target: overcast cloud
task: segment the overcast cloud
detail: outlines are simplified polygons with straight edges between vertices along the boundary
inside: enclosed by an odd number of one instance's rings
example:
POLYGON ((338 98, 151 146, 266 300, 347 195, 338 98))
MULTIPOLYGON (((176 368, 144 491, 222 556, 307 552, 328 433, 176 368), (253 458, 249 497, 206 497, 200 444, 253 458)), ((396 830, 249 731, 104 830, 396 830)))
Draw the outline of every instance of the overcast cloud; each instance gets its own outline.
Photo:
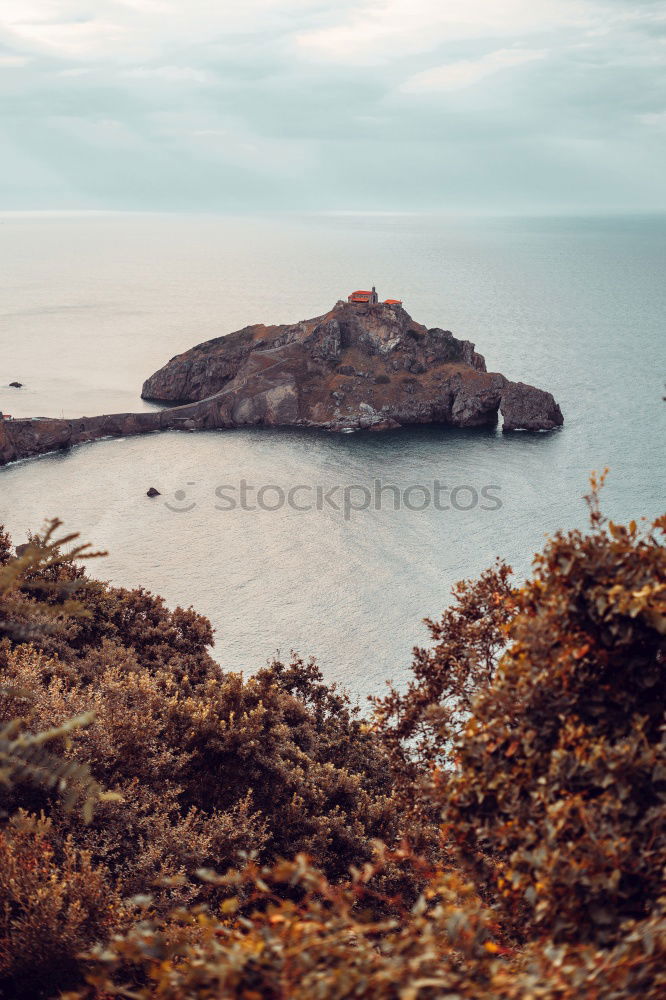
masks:
POLYGON ((341 0, 61 0, 0 0, 0 208, 109 208, 249 210, 496 211, 666 210, 666 10, 661 0, 341 0))

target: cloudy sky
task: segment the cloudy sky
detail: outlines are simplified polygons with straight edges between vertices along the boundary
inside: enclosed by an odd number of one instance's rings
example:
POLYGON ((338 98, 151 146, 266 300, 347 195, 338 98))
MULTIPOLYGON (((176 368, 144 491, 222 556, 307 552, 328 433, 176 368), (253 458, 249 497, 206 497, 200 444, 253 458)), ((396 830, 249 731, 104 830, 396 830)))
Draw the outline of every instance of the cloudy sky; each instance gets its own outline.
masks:
POLYGON ((666 210, 666 9, 660 0, 233 0, 0 0, 0 209, 94 208, 244 211, 265 210, 526 212, 666 210))

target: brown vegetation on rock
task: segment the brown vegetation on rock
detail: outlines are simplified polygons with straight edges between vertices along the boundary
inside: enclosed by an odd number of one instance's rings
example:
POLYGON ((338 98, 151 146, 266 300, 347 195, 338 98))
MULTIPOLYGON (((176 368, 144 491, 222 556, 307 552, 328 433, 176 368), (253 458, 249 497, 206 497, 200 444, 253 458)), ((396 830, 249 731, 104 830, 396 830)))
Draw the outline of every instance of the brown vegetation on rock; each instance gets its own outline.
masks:
POLYGON ((0 464, 106 437, 126 436, 170 429, 192 430, 252 426, 296 426, 336 431, 370 429, 378 431, 417 424, 438 423, 459 427, 494 426, 501 411, 504 430, 551 430, 563 424, 561 409, 550 393, 486 370, 485 360, 469 341, 457 339, 450 331, 422 326, 399 305, 361 306, 340 302, 326 314, 291 325, 273 326, 256 325, 198 345, 172 359, 143 383, 142 398, 180 404, 159 410, 67 419, 38 419, 0 420, 0 464))

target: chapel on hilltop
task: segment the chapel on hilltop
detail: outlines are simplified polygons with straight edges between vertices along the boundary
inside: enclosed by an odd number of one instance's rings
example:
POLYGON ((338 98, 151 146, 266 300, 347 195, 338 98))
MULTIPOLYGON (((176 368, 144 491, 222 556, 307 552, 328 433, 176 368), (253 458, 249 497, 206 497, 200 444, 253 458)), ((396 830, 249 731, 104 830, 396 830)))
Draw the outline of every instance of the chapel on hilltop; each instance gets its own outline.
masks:
MULTIPOLYGON (((347 301, 351 304, 356 304, 377 305, 380 301, 374 285, 371 290, 358 290, 351 293, 348 297, 347 301)), ((401 305, 403 301, 391 298, 384 300, 384 304, 393 305, 401 305)))

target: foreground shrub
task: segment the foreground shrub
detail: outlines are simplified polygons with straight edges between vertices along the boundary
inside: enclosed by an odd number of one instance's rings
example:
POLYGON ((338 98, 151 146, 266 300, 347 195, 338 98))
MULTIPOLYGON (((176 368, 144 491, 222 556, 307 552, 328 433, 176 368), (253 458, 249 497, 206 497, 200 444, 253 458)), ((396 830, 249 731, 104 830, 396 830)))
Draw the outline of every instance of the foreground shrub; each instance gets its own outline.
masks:
POLYGON ((76 849, 71 839, 67 839, 58 847, 53 843, 51 822, 44 818, 36 818, 20 811, 0 831, 0 995, 8 997, 31 996, 52 996, 58 982, 75 981, 80 974, 79 956, 82 951, 126 924, 121 911, 121 902, 108 870, 93 865, 89 855, 76 849))
MULTIPOLYGON (((132 997, 136 1000, 216 1000, 239 997, 248 1000, 344 1000, 355 997, 365 1000, 510 1000, 662 1000, 666 986, 666 921, 657 917, 625 927, 623 934, 610 949, 587 944, 560 945, 538 938, 519 951, 502 944, 493 911, 482 905, 474 885, 452 871, 433 870, 425 874, 425 890, 411 909, 392 902, 394 914, 378 921, 376 895, 367 887, 376 880, 387 857, 354 872, 347 886, 333 885, 302 857, 261 870, 252 865, 222 877, 201 873, 228 891, 221 915, 193 910, 176 911, 165 925, 145 919, 87 954, 87 986, 68 996, 69 1000, 106 1000, 110 997, 132 997), (242 899, 243 916, 236 915, 242 899)), ((420 863, 404 855, 396 861, 420 863)))
POLYGON ((163 599, 140 588, 132 590, 114 587, 88 577, 80 561, 94 559, 105 553, 91 552, 89 546, 76 544, 77 535, 58 537, 59 521, 50 521, 40 535, 32 536, 19 555, 11 558, 11 541, 0 525, 0 667, 11 644, 30 642, 39 650, 58 659, 63 676, 70 676, 78 682, 95 679, 96 656, 103 647, 133 654, 139 667, 147 669, 165 669, 187 689, 208 678, 218 676, 219 668, 208 651, 213 642, 213 632, 209 620, 190 609, 167 610, 163 599))
POLYGON ((437 854, 440 811, 439 795, 432 795, 433 774, 455 767, 457 756, 456 743, 463 738, 478 692, 492 685, 500 654, 506 645, 506 626, 515 611, 510 567, 499 561, 475 581, 462 581, 454 586, 451 605, 438 621, 425 620, 433 643, 430 647, 414 649, 411 677, 403 693, 389 683, 389 693, 381 698, 373 698, 374 726, 387 753, 411 844, 430 855, 437 854))
POLYGON ((8 654, 5 675, 22 697, 0 696, 0 715, 11 719, 28 703, 32 725, 39 730, 84 711, 95 713, 93 723, 73 739, 68 755, 89 766, 98 782, 120 794, 123 800, 99 805, 92 827, 82 829, 39 789, 17 790, 4 806, 9 810, 20 802, 34 810, 49 807, 60 831, 72 835, 117 874, 148 875, 143 865, 147 856, 160 859, 155 876, 203 865, 233 864, 239 849, 256 852, 266 860, 297 850, 307 851, 333 876, 345 873, 349 864, 369 858, 371 838, 395 836, 395 814, 385 759, 368 729, 352 715, 344 699, 328 694, 329 703, 311 704, 319 689, 316 669, 296 661, 288 669, 278 663, 244 682, 238 674, 210 678, 192 692, 183 691, 166 671, 142 671, 133 658, 120 661, 114 649, 115 666, 103 665, 94 682, 79 684, 59 676, 59 665, 24 647, 8 654), (289 691, 296 678, 303 686, 302 698, 289 691))
POLYGON ((211 913, 176 912, 166 928, 144 921, 87 957, 93 966, 88 975, 89 989, 75 996, 100 999, 131 989, 137 1000, 238 997, 250 1000, 294 1000, 364 998, 484 997, 494 971, 502 971, 497 959, 501 948, 492 941, 492 920, 480 903, 473 887, 452 873, 429 872, 427 889, 411 909, 394 900, 383 899, 384 907, 395 910, 392 916, 376 919, 378 898, 369 888, 389 859, 392 865, 419 862, 405 854, 382 858, 354 872, 347 886, 333 885, 302 856, 263 870, 251 865, 222 877, 202 872, 202 877, 224 888, 229 893, 221 909, 228 916, 221 918, 211 913), (136 992, 127 979, 128 973, 136 978, 136 969, 143 984, 136 992), (244 917, 234 917, 242 899, 244 917))
MULTIPOLYGON (((153 913, 165 915, 175 905, 214 902, 217 889, 187 876, 202 865, 224 870, 243 854, 267 862, 298 851, 307 851, 332 880, 345 875, 350 864, 361 864, 370 857, 373 838, 395 841, 398 825, 386 755, 377 738, 343 694, 324 686, 318 667, 295 657, 289 665, 275 662, 245 681, 240 675, 223 675, 206 650, 211 628, 192 611, 167 612, 161 601, 142 591, 122 591, 91 581, 47 533, 14 560, 5 541, 0 592, 0 621, 5 635, 0 650, 0 728, 22 718, 22 733, 39 733, 57 727, 54 750, 65 762, 54 774, 66 781, 108 789, 114 794, 98 796, 93 821, 85 825, 50 781, 17 780, 0 789, 0 809, 9 817, 19 808, 50 815, 49 841, 58 855, 70 849, 81 851, 106 873, 123 896, 153 890, 153 913), (77 731, 64 730, 63 723, 82 715, 90 724, 77 731)), ((62 979, 55 965, 53 983, 66 985, 71 968, 64 962, 62 979)))
POLYGON ((508 649, 501 659, 493 685, 479 693, 464 738, 456 743, 457 770, 438 775, 438 791, 447 828, 460 864, 477 879, 496 882, 495 904, 526 934, 546 934, 558 942, 610 944, 624 933, 624 922, 662 915, 666 853, 666 638, 666 550, 662 544, 666 517, 641 532, 633 522, 628 528, 605 522, 591 496, 593 532, 557 534, 536 559, 534 576, 512 599, 515 609, 507 631, 508 649))
MULTIPOLYGON (((142 920, 130 919, 131 902, 116 910, 105 939, 90 906, 91 925, 100 938, 63 977, 53 956, 54 983, 73 986, 77 1000, 227 998, 394 998, 398 1000, 662 1000, 666 992, 666 738, 666 550, 663 545, 666 517, 643 529, 604 522, 593 482, 590 531, 557 534, 536 559, 532 580, 514 588, 503 565, 456 589, 453 605, 431 629, 435 646, 415 653, 414 677, 404 694, 394 690, 377 702, 371 724, 353 714, 345 697, 325 687, 313 663, 274 664, 247 681, 202 670, 193 681, 180 680, 175 662, 142 657, 138 633, 127 647, 105 632, 104 603, 93 589, 97 632, 88 647, 80 636, 59 655, 52 649, 6 641, 3 713, 12 718, 24 702, 34 727, 90 709, 98 719, 63 750, 86 761, 94 778, 122 792, 123 802, 101 801, 92 825, 81 828, 43 790, 25 788, 7 807, 52 808, 51 841, 60 858, 72 850, 86 857, 123 896, 144 885, 142 920), (257 854, 224 874, 243 837, 257 854)), ((9 934, 8 961, 21 970, 21 941, 9 934)), ((6 910, 21 921, 32 910, 22 898, 6 910)), ((18 996, 31 996, 26 975, 14 980, 18 996)))

